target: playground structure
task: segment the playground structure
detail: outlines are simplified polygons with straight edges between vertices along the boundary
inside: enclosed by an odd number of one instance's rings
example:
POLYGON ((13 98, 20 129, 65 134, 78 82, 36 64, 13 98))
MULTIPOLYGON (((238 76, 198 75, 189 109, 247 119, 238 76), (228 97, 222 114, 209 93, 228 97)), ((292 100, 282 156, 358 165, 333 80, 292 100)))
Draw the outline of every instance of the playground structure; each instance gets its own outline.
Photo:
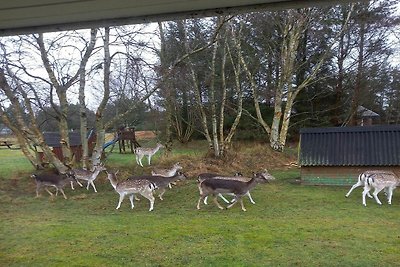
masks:
POLYGON ((130 147, 132 153, 134 153, 134 149, 137 147, 140 147, 140 145, 137 141, 135 135, 135 129, 132 127, 130 128, 119 129, 117 134, 118 136, 118 140, 120 153, 122 153, 122 149, 125 154, 126 149, 125 148, 125 142, 128 148, 130 147))
POLYGON ((130 147, 131 152, 134 153, 134 149, 141 146, 140 145, 137 141, 135 134, 135 129, 132 127, 128 128, 122 127, 120 127, 116 133, 114 139, 104 144, 103 149, 103 150, 112 145, 113 147, 118 141, 119 147, 119 149, 120 153, 124 152, 125 154, 126 150, 125 144, 126 144, 129 150, 130 147))

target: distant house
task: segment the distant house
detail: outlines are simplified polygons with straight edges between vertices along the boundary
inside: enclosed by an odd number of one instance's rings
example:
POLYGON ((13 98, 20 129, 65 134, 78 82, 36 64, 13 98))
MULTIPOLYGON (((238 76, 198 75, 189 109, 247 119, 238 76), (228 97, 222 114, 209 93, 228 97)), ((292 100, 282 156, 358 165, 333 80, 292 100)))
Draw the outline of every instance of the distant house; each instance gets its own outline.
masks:
POLYGON ((371 110, 368 109, 363 106, 358 106, 357 111, 357 124, 361 126, 368 126, 379 123, 380 115, 371 110))
MULTIPOLYGON (((52 149, 53 153, 62 161, 63 159, 63 155, 60 142, 61 140, 59 132, 44 132, 43 134, 45 142, 48 146, 53 148, 52 149)), ((76 161, 80 161, 82 157, 82 148, 81 141, 80 132, 70 132, 69 135, 69 144, 71 148, 74 157, 76 161)), ((89 151, 90 153, 93 149, 95 137, 95 134, 91 134, 93 135, 90 135, 88 140, 89 146, 89 151)), ((43 153, 40 153, 42 158, 43 161, 43 153)))
POLYGON ((325 185, 349 185, 354 183, 361 172, 365 170, 377 169, 386 170, 391 170, 400 175, 400 125, 378 125, 380 126, 313 128, 305 128, 300 131, 300 140, 299 163, 301 167, 301 175, 302 183, 306 184, 325 185))
POLYGON ((12 134, 12 130, 9 128, 5 126, 2 126, 0 123, 0 135, 8 135, 12 134))

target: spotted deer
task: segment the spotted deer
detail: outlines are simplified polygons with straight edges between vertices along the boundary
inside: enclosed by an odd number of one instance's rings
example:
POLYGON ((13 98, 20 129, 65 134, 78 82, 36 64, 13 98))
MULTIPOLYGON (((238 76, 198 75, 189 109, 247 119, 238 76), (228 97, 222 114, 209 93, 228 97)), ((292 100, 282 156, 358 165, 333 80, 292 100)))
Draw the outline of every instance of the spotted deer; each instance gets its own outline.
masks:
POLYGON ((91 171, 83 169, 73 169, 72 171, 74 172, 75 176, 78 180, 82 180, 87 181, 87 185, 86 189, 89 190, 89 186, 91 185, 96 193, 97 193, 97 190, 95 186, 94 182, 98 176, 101 171, 105 171, 106 169, 104 165, 102 164, 94 166, 93 171, 91 171))
POLYGON ((164 146, 158 143, 157 144, 155 148, 151 148, 137 147, 135 150, 136 160, 137 164, 143 167, 142 160, 144 156, 147 156, 148 158, 148 164, 151 165, 151 157, 158 152, 160 148, 164 148, 164 146))
MULTIPOLYGON (((174 164, 172 168, 168 169, 163 169, 157 168, 159 169, 154 169, 151 174, 154 176, 170 177, 174 176, 177 172, 177 171, 182 170, 182 167, 181 167, 179 162, 178 162, 174 164)), ((167 186, 170 188, 172 188, 171 183, 167 186)))
MULTIPOLYGON (((365 185, 365 181, 368 176, 372 174, 379 173, 386 173, 384 172, 392 173, 391 171, 375 170, 369 170, 362 172, 358 177, 358 181, 352 186, 345 196, 346 198, 350 196, 351 192, 356 188, 365 185)), ((373 198, 369 192, 367 192, 367 196, 370 198, 373 198)))
POLYGON ((158 176, 132 176, 127 179, 130 180, 147 180, 150 182, 154 183, 156 187, 160 192, 159 191, 159 196, 160 200, 163 200, 163 196, 166 191, 166 189, 169 185, 170 184, 175 182, 178 181, 186 180, 187 176, 183 173, 178 171, 174 175, 170 177, 158 176))
POLYGON ((134 204, 133 199, 135 194, 139 194, 146 198, 150 201, 150 206, 149 211, 152 211, 154 208, 154 203, 155 199, 152 192, 156 189, 156 184, 148 180, 142 179, 135 179, 122 181, 118 182, 116 176, 118 172, 114 173, 112 172, 108 173, 107 171, 107 177, 111 184, 115 190, 119 195, 119 201, 116 209, 119 209, 124 198, 124 197, 128 195, 131 203, 131 208, 134 209, 134 204))
POLYGON ((383 190, 385 191, 389 206, 391 204, 393 192, 396 187, 400 185, 400 179, 394 172, 388 171, 379 172, 375 171, 367 175, 365 179, 364 188, 362 196, 363 205, 366 206, 366 201, 365 197, 370 190, 374 187, 374 191, 372 194, 378 204, 382 206, 382 204, 378 197, 378 193, 383 190))

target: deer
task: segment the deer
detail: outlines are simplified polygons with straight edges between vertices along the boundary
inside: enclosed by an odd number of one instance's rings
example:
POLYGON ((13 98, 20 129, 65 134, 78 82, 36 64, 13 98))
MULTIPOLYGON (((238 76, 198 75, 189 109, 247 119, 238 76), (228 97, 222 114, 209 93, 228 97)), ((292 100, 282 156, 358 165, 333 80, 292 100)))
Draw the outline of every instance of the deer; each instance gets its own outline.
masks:
MULTIPOLYGON (((202 173, 198 175, 198 177, 197 182, 199 183, 204 180, 207 179, 209 179, 217 177, 224 177, 224 176, 219 174, 213 173, 202 173)), ((225 198, 222 194, 218 194, 218 198, 219 197, 226 203, 231 203, 230 201, 225 198)), ((236 179, 236 176, 244 176, 240 173, 238 172, 233 175, 236 179)), ((205 197, 204 200, 204 204, 207 205, 207 201, 208 197, 205 197)), ((250 194, 248 195, 252 202, 252 200, 251 195, 250 194)))
POLYGON ((164 146, 162 144, 158 143, 157 144, 155 148, 149 148, 137 147, 135 150, 136 160, 137 164, 143 167, 142 160, 144 156, 147 156, 148 158, 148 164, 151 165, 151 157, 158 152, 160 148, 164 148, 164 146))
POLYGON ((128 180, 140 180, 144 179, 149 181, 155 184, 158 190, 159 189, 160 190, 159 195, 160 200, 163 200, 163 196, 166 191, 166 189, 169 185, 170 184, 180 180, 180 181, 188 179, 187 178, 187 177, 184 173, 177 171, 174 175, 170 177, 158 176, 134 176, 128 177, 127 181, 128 180))
POLYGON ((383 190, 385 191, 389 205, 391 205, 392 195, 393 195, 393 191, 396 187, 400 185, 400 179, 394 172, 388 171, 383 171, 381 172, 375 171, 369 175, 365 178, 364 189, 362 195, 363 206, 366 206, 366 201, 365 197, 370 190, 374 188, 373 196, 378 204, 382 206, 382 204, 378 197, 378 193, 383 190))
MULTIPOLYGON (((213 178, 224 179, 236 180, 240 181, 247 182, 252 178, 243 177, 243 176, 240 172, 236 172, 233 177, 231 176, 229 177, 207 173, 203 173, 198 176, 198 182, 199 182, 204 179, 211 179, 213 178)), ((263 176, 267 179, 267 183, 268 182, 275 179, 267 170, 263 170, 265 171, 261 173, 253 173, 253 177, 259 176, 263 176)), ((217 195, 225 202, 229 204, 233 202, 234 200, 229 201, 220 193, 217 195)), ((246 194, 252 204, 256 204, 251 195, 249 191, 246 194)), ((209 197, 205 197, 204 200, 204 204, 207 205, 207 198, 209 197)))
MULTIPOLYGON (((345 196, 347 198, 355 188, 366 185, 365 184, 365 181, 368 176, 372 174, 379 173, 384 173, 389 172, 387 173, 392 173, 391 171, 375 170, 368 170, 363 172, 358 176, 358 181, 352 186, 345 196)), ((370 198, 373 198, 369 192, 367 192, 367 196, 370 198)))
POLYGON ((154 208, 154 203, 155 199, 153 195, 153 191, 157 188, 155 183, 145 179, 132 179, 118 182, 116 176, 118 171, 114 173, 112 172, 107 172, 107 177, 110 182, 112 186, 119 195, 119 201, 116 208, 118 210, 120 207, 123 200, 126 195, 128 195, 131 203, 131 209, 135 208, 133 200, 135 194, 140 194, 146 198, 150 201, 150 206, 149 211, 152 211, 154 208))
MULTIPOLYGON (((170 177, 175 175, 178 172, 176 171, 182 170, 182 167, 181 167, 179 162, 178 162, 174 164, 172 168, 168 169, 156 169, 152 170, 151 174, 154 176, 170 177)), ((171 183, 167 186, 170 188, 172 188, 171 183)))
POLYGON ((234 194, 235 197, 232 203, 227 206, 227 209, 231 208, 234 205, 240 200, 242 210, 246 211, 245 206, 244 208, 242 197, 259 183, 265 183, 272 179, 272 177, 266 177, 260 174, 258 174, 253 177, 247 182, 230 179, 228 178, 235 178, 234 176, 228 177, 217 177, 210 179, 206 179, 200 182, 198 186, 200 193, 200 197, 197 204, 197 209, 200 210, 200 204, 206 196, 210 195, 210 194, 214 196, 214 203, 221 209, 225 209, 217 202, 217 195, 220 193, 227 193, 234 194))
POLYGON ((77 181, 75 176, 74 176, 73 172, 69 171, 67 173, 63 174, 46 173, 40 174, 32 174, 31 177, 35 180, 36 184, 36 197, 39 197, 39 191, 42 186, 45 186, 45 190, 53 197, 53 193, 49 191, 47 187, 51 186, 56 188, 56 196, 59 190, 60 191, 65 199, 67 199, 67 198, 63 190, 63 187, 67 184, 74 181, 77 181))
POLYGON ((95 165, 92 171, 87 170, 83 169, 73 169, 72 171, 74 172, 75 176, 77 179, 87 181, 87 185, 86 189, 89 190, 89 185, 92 185, 93 189, 97 194, 97 190, 94 183, 95 180, 101 171, 106 171, 106 169, 104 165, 102 164, 99 165, 95 165))

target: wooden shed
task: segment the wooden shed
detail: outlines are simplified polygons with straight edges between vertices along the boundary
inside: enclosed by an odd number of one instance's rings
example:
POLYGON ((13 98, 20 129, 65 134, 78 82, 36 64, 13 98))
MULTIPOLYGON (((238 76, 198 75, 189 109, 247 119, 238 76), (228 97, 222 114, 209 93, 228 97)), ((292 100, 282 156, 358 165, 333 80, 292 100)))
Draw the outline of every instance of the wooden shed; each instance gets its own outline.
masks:
POLYGON ((356 182, 358 175, 365 170, 377 169, 378 170, 391 170, 400 175, 400 125, 381 125, 377 126, 338 127, 324 128, 305 128, 300 131, 300 140, 299 163, 301 167, 301 179, 303 184, 324 185, 350 185, 356 182))
MULTIPOLYGON (((63 156, 60 141, 60 134, 57 132, 44 132, 43 134, 46 144, 51 147, 54 154, 62 161, 63 161, 63 156)), ((78 132, 70 132, 69 135, 69 144, 71 148, 74 157, 76 161, 80 161, 82 157, 82 149, 80 133, 78 132)), ((88 137, 89 153, 93 150, 94 144, 96 137, 96 136, 91 130, 90 133, 88 137)), ((42 154, 41 157, 43 157, 42 154)))

